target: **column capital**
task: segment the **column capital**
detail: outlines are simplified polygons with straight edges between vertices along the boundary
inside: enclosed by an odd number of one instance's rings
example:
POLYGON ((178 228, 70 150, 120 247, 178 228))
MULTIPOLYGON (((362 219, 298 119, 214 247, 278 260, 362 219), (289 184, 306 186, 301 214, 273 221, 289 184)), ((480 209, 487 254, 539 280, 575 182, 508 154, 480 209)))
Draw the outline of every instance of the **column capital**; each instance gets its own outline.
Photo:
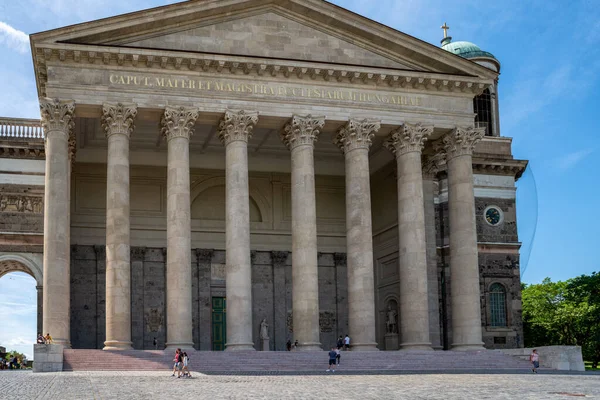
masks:
POLYGON ((423 178, 431 180, 435 179, 437 175, 445 164, 444 156, 443 153, 436 153, 422 157, 422 170, 423 178))
POLYGON ((404 154, 412 152, 421 152, 423 149, 426 141, 433 131, 433 126, 424 126, 420 124, 409 124, 405 123, 400 127, 392 131, 385 141, 383 145, 397 157, 404 154))
POLYGON ((346 125, 339 129, 334 141, 334 145, 335 143, 344 154, 358 148, 369 149, 372 143, 371 139, 380 128, 381 124, 380 120, 370 119, 361 120, 357 119, 350 119, 346 125))
POLYGON ((107 137, 109 137, 114 134, 124 134, 129 138, 133 131, 135 126, 134 124, 134 120, 137 114, 137 105, 133 103, 104 103, 101 122, 107 137))
POLYGON ((68 137, 74 126, 74 122, 75 102, 72 100, 65 100, 46 98, 40 98, 39 100, 41 117, 41 123, 44 130, 45 138, 50 131, 57 131, 64 132, 68 137))
POLYGON ((167 141, 177 137, 182 137, 189 140, 190 136, 192 135, 194 130, 193 128, 199 115, 199 110, 197 107, 171 106, 167 106, 161 120, 161 133, 166 137, 167 141))
POLYGON ((226 146, 233 141, 243 141, 247 143, 252 134, 253 129, 258 121, 258 112, 254 111, 248 111, 242 110, 238 111, 226 110, 224 117, 219 124, 218 133, 219 138, 225 147, 226 146))
POLYGON ((325 123, 325 117, 314 117, 310 115, 304 116, 294 115, 289 123, 287 123, 280 135, 283 142, 289 150, 301 145, 307 145, 314 146, 319 134, 325 123))
POLYGON ((485 128, 463 127, 456 127, 453 131, 445 135, 442 139, 442 144, 446 157, 446 161, 450 160, 456 157, 464 155, 472 155, 473 152, 476 145, 484 136, 485 128))

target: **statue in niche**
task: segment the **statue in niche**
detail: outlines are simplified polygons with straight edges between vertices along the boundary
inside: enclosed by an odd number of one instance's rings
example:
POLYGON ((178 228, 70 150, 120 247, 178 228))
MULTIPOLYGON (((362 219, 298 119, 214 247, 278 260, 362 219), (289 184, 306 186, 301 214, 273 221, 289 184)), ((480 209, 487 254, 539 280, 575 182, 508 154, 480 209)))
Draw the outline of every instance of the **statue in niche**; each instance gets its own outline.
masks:
POLYGON ((269 338, 268 330, 269 326, 266 320, 266 319, 267 318, 263 319, 260 325, 260 332, 259 336, 261 340, 268 340, 269 338))
POLYGON ((387 333, 397 333, 397 313, 392 307, 389 303, 388 305, 387 317, 386 321, 387 333))

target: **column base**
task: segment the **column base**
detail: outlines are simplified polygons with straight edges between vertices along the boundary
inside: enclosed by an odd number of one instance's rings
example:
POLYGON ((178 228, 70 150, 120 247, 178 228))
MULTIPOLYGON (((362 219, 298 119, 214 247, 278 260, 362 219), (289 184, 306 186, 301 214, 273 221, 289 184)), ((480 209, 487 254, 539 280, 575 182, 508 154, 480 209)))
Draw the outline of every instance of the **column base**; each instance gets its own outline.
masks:
POLYGON ((166 343, 164 351, 165 350, 173 351, 179 348, 183 350, 188 349, 193 349, 193 342, 174 342, 172 343, 166 343))
POLYGON ((477 351, 486 350, 483 345, 483 341, 479 343, 467 344, 451 344, 451 348, 449 348, 453 351, 477 351))
POLYGON ((226 343, 226 346, 225 351, 255 351, 254 344, 255 343, 236 343, 234 344, 226 343))
POLYGON ((401 343, 400 345, 400 349, 402 350, 406 350, 410 351, 411 350, 428 351, 432 351, 433 349, 431 345, 431 343, 426 342, 420 343, 416 343, 412 342, 414 343, 401 343))
POLYGON ((351 343, 350 346, 350 350, 353 351, 380 351, 377 347, 377 343, 351 343))
POLYGON ((323 349, 321 343, 315 342, 307 342, 305 343, 299 343, 297 348, 295 349, 298 351, 323 351, 323 349))
POLYGON ((133 350, 132 343, 133 342, 117 341, 105 341, 103 350, 133 350))

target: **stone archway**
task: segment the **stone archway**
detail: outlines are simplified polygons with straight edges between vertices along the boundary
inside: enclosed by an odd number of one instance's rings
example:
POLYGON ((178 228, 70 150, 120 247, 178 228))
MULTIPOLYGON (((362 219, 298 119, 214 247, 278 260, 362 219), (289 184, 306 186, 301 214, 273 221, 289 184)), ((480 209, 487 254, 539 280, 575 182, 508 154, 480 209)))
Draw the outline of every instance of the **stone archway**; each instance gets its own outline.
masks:
POLYGON ((37 332, 42 332, 43 324, 43 308, 43 277, 42 254, 0 253, 0 278, 11 272, 25 272, 36 280, 37 298, 37 332))

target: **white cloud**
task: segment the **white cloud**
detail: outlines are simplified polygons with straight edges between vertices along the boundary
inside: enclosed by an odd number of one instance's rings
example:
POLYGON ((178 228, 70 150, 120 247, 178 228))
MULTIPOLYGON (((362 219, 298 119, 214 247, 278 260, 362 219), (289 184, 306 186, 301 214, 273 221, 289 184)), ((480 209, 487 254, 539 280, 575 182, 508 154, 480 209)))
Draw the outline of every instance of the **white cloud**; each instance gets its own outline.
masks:
POLYGON ((565 155, 557 159, 556 164, 558 168, 564 171, 573 167, 588 156, 593 153, 594 149, 585 149, 579 151, 573 152, 565 155))
POLYGON ((21 31, 16 29, 9 25, 4 22, 0 21, 0 44, 3 44, 12 49, 24 54, 29 51, 29 39, 28 35, 21 31))

